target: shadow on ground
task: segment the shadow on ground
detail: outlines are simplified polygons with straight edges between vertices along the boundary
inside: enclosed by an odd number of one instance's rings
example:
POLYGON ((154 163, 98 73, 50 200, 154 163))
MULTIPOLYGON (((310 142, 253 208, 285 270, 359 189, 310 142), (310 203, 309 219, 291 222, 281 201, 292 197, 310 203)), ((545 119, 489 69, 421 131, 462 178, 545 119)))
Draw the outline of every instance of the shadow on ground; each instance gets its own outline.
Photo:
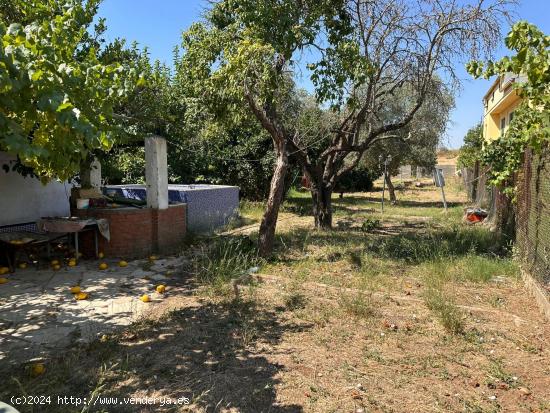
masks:
POLYGON ((48 268, 19 270, 8 276, 9 281, 0 287, 0 371, 34 358, 45 357, 64 351, 66 347, 76 342, 89 342, 94 340, 100 335, 130 324, 161 302, 163 297, 155 293, 155 286, 161 282, 169 287, 169 295, 183 294, 191 288, 181 272, 182 260, 178 258, 169 258, 159 260, 153 264, 143 261, 132 261, 124 268, 119 268, 116 262, 109 260, 109 270, 98 271, 96 261, 81 261, 77 267, 67 267, 55 272, 48 268), (74 286, 78 286, 89 295, 86 300, 76 301, 70 290, 74 286), (143 303, 138 297, 147 293, 152 297, 152 303, 143 303))
POLYGON ((352 220, 343 220, 340 226, 331 231, 314 231, 307 229, 299 228, 280 236, 276 246, 279 253, 294 251, 303 254, 309 245, 320 248, 328 245, 355 250, 359 247, 365 252, 375 257, 402 261, 413 264, 473 254, 495 256, 503 256, 509 254, 509 248, 497 235, 488 231, 484 228, 459 225, 452 227, 439 227, 423 223, 412 223, 384 225, 365 232, 352 220))
MULTIPOLYGON (((405 207, 420 208, 440 208, 442 205, 442 201, 424 201, 408 200, 398 199, 397 206, 405 207)), ((363 197, 359 199, 367 202, 380 203, 380 198, 372 197, 363 197)), ((464 203, 460 202, 449 202, 448 200, 447 204, 448 208, 464 205, 464 203)), ((357 204, 359 201, 354 201, 351 197, 347 202, 348 204, 353 205, 357 204)))
MULTIPOLYGON (((56 362, 46 374, 36 379, 30 379, 24 370, 15 373, 20 385, 6 375, 1 379, 5 383, 0 398, 30 392, 38 394, 67 395, 90 397, 95 385, 99 385, 101 397, 168 397, 174 400, 183 397, 191 399, 194 411, 203 412, 233 411, 256 413, 265 412, 296 413, 304 411, 297 405, 277 404, 275 387, 278 383, 277 374, 282 367, 257 354, 277 345, 285 334, 307 330, 310 326, 281 322, 277 310, 266 310, 252 301, 235 300, 221 303, 206 303, 173 311, 158 321, 137 323, 123 333, 72 351, 56 362)), ((138 410, 159 412, 180 411, 177 407, 154 405, 138 410)), ((116 412, 136 412, 136 406, 116 406, 116 412)), ((40 411, 49 412, 73 411, 59 406, 51 406, 40 411)), ((103 405, 89 411, 110 411, 109 406, 103 405)))

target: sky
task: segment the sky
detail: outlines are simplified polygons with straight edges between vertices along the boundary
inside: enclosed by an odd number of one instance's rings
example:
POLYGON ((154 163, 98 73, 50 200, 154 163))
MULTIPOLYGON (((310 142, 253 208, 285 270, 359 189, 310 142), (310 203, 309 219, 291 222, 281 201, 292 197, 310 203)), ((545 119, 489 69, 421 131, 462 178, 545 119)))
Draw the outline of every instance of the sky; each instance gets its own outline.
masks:
MULTIPOLYGON (((113 40, 118 37, 125 38, 130 42, 136 40, 141 47, 148 47, 152 60, 157 59, 171 65, 173 48, 180 43, 181 33, 195 21, 199 19, 207 6, 207 0, 104 0, 98 13, 100 17, 105 17, 108 28, 106 35, 108 41, 113 40)), ((451 115, 451 120, 448 126, 445 146, 452 148, 459 148, 468 129, 481 120, 482 114, 482 99, 492 81, 483 80, 473 80, 462 67, 459 72, 462 81, 462 87, 455 99, 455 108, 451 115)), ((550 33, 550 0, 519 0, 519 4, 516 10, 517 20, 523 19, 535 24, 546 33, 550 33)), ((300 86, 311 91, 311 84, 305 75, 298 79, 300 86)), ((501 57, 508 53, 503 43, 501 48, 496 52, 496 57, 501 57)), ((502 32, 507 33, 508 27, 502 32)))

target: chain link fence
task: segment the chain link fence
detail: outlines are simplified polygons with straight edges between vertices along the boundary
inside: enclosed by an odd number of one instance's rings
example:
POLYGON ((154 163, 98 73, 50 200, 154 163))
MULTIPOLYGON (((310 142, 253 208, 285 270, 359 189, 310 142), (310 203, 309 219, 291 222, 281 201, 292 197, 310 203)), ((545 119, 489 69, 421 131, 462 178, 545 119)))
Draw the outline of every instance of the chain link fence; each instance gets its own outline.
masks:
POLYGON ((550 146, 548 146, 539 154, 534 154, 528 150, 525 155, 524 167, 518 177, 517 196, 517 244, 524 269, 545 286, 548 293, 550 285, 550 146))

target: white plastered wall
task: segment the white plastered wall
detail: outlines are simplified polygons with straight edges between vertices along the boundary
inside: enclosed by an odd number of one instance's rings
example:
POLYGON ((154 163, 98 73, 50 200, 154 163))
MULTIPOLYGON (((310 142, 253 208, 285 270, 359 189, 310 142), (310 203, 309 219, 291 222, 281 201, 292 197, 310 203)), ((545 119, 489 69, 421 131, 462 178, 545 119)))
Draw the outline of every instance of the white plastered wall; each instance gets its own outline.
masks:
POLYGON ((3 152, 0 152, 0 226, 24 223, 35 221, 41 217, 48 216, 68 216, 70 212, 69 200, 71 185, 67 183, 62 183, 55 180, 44 186, 38 179, 30 177, 23 177, 18 173, 10 170, 7 174, 2 167, 5 164, 10 164, 15 158, 3 152))

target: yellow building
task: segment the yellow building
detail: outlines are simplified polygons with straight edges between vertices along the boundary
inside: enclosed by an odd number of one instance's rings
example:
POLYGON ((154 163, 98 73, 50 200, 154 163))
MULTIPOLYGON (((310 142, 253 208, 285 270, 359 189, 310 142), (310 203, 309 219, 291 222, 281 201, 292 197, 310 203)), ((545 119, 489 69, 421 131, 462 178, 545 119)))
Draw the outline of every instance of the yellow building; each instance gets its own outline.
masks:
POLYGON ((501 136, 506 130, 510 122, 513 118, 514 112, 521 100, 512 85, 522 79, 516 75, 508 74, 507 75, 499 76, 492 85, 483 99, 484 106, 483 129, 483 136, 485 141, 489 142, 494 140, 501 136))

